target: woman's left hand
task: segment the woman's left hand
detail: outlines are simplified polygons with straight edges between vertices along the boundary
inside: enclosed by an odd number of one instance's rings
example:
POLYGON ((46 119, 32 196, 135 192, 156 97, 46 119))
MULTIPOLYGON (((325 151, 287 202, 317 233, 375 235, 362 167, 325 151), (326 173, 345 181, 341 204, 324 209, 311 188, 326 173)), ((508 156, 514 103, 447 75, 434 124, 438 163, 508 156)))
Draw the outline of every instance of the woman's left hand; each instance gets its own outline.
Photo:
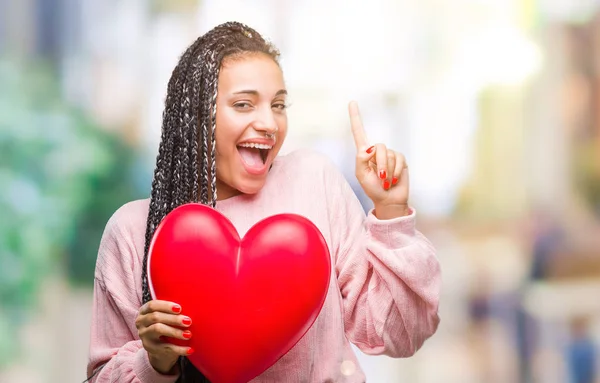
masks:
POLYGON ((375 216, 380 219, 390 219, 411 214, 408 206, 409 188, 409 176, 405 158, 402 154, 391 149, 382 144, 369 145, 363 126, 357 103, 353 101, 349 105, 351 127, 357 150, 355 175, 366 194, 374 203, 375 216))

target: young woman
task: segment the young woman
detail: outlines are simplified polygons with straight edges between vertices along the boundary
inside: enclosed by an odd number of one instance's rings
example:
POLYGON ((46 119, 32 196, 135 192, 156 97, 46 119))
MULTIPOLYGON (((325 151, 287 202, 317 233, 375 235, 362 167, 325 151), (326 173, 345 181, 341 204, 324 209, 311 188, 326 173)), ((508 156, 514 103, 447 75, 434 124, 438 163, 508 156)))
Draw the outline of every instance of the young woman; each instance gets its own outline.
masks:
POLYGON ((311 328, 289 352, 251 382, 365 382, 365 377, 349 344, 354 344, 365 353, 404 357, 414 354, 437 329, 440 270, 433 246, 415 227, 415 211, 408 206, 409 187, 408 170, 403 156, 382 144, 368 145, 356 104, 350 103, 350 121, 356 145, 356 176, 375 208, 366 215, 345 179, 326 157, 307 151, 297 151, 284 156, 277 156, 287 134, 286 99, 287 93, 276 50, 254 30, 242 24, 231 22, 216 27, 202 36, 187 49, 174 70, 168 86, 161 138, 150 198, 125 204, 109 219, 100 246, 96 268, 90 354, 87 371, 93 382, 201 382, 206 380, 186 358, 193 349, 162 342, 163 336, 189 340, 193 335, 187 328, 192 323, 179 303, 151 300, 146 272, 149 243, 158 224, 173 209, 185 203, 197 202, 214 207, 232 221, 241 236, 260 219, 279 213, 296 213, 309 218, 321 231, 331 252, 332 272, 330 285, 322 310, 311 328))

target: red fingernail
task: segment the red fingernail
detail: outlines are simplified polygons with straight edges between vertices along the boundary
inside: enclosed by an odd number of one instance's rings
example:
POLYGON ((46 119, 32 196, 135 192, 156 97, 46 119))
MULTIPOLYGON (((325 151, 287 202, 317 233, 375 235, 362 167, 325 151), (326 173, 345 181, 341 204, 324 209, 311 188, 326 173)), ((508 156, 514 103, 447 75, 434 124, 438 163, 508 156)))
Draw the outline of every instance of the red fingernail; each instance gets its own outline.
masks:
POLYGON ((177 305, 175 305, 172 307, 172 311, 175 313, 180 313, 181 311, 181 306, 177 305))
POLYGON ((365 151, 369 154, 372 153, 374 149, 374 146, 370 146, 372 147, 370 147, 365 151))
POLYGON ((189 347, 191 348, 188 348, 187 353, 187 355, 191 355, 194 351, 193 348, 189 347))
POLYGON ((392 180, 392 185, 394 185, 398 183, 398 179, 397 177, 393 177, 392 180))
POLYGON ((189 339, 193 336, 192 335, 191 331, 187 330, 189 331, 184 331, 182 335, 184 338, 189 339))
POLYGON ((187 317, 182 319, 182 324, 186 326, 192 325, 191 324, 192 322, 190 318, 187 317))
POLYGON ((383 179, 387 178, 387 174, 385 170, 381 170, 379 174, 380 178, 383 179))
POLYGON ((384 183, 384 189, 388 190, 390 187, 390 182, 386 180, 384 183))

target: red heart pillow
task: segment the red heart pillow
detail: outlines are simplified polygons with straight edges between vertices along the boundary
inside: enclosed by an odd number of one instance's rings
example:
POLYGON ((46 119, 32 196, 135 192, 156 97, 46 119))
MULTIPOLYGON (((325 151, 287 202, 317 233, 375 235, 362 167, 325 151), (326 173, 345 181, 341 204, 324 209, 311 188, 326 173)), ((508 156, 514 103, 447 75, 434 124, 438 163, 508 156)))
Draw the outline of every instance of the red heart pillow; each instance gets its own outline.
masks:
POLYGON ((230 221, 217 211, 205 205, 193 203, 180 206, 165 217, 156 230, 150 246, 148 262, 148 274, 151 293, 154 299, 172 301, 182 305, 182 313, 192 319, 191 331, 194 336, 188 341, 170 339, 174 343, 192 347, 195 351, 188 359, 213 383, 246 383, 266 370, 294 346, 312 325, 324 304, 331 276, 331 261, 326 242, 317 227, 306 218, 293 214, 281 214, 269 217, 255 224, 242 239, 230 221))

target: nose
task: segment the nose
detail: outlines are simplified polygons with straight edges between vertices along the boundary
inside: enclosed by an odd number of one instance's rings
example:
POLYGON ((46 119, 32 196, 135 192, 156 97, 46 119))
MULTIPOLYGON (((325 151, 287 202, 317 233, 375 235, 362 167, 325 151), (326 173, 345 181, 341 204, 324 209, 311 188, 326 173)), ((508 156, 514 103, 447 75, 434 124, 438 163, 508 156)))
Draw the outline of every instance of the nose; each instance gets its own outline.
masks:
POLYGON ((273 112, 270 107, 268 108, 262 108, 257 111, 256 119, 253 124, 253 127, 255 130, 264 134, 271 135, 275 133, 278 129, 277 123, 273 112))

